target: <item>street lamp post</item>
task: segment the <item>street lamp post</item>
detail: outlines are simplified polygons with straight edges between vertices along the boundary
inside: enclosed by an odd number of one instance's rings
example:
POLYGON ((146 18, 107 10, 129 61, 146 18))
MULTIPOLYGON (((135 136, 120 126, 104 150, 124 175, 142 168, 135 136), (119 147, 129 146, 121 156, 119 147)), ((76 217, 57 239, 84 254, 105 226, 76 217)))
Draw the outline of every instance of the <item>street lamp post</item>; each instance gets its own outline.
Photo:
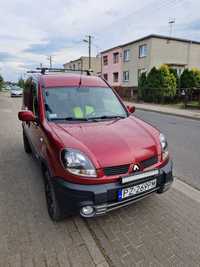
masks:
POLYGON ((86 36, 88 39, 86 39, 82 40, 87 43, 88 43, 88 47, 89 61, 88 66, 90 71, 91 69, 91 40, 92 36, 90 35, 86 36))

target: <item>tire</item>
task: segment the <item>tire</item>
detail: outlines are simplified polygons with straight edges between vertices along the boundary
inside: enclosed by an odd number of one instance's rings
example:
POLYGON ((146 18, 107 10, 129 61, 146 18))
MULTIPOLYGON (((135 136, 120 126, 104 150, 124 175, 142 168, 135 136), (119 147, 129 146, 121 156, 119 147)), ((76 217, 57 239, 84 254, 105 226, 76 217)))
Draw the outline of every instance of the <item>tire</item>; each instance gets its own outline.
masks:
POLYGON ((27 154, 31 154, 32 152, 29 142, 24 132, 23 133, 23 139, 24 149, 27 154))
POLYGON ((48 170, 45 170, 44 173, 44 182, 46 199, 48 214, 52 221, 58 222, 62 220, 63 218, 56 196, 56 195, 53 183, 49 174, 48 170))

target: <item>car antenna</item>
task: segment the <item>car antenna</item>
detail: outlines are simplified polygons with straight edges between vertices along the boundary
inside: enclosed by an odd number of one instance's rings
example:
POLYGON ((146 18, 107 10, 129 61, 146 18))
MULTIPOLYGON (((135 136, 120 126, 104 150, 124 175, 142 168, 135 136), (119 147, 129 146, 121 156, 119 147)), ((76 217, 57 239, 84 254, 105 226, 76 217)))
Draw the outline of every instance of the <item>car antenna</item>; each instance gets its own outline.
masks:
POLYGON ((82 72, 80 75, 79 86, 80 89, 82 82, 82 72))

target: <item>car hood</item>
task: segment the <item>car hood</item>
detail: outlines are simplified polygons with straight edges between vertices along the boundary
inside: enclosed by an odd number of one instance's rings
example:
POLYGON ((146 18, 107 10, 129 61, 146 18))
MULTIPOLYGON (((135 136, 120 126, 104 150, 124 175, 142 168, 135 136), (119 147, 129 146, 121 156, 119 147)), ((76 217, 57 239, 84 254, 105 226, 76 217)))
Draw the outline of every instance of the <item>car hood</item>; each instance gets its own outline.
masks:
POLYGON ((98 162, 99 167, 114 166, 133 163, 134 162, 138 162, 158 154, 157 148, 158 148, 157 140, 159 135, 158 131, 149 125, 142 121, 132 116, 125 119, 106 121, 76 124, 62 123, 52 123, 52 127, 53 129, 61 140, 64 147, 74 147, 88 154, 93 161, 98 162))
POLYGON ((22 94, 22 91, 18 90, 11 90, 12 93, 18 94, 22 94))

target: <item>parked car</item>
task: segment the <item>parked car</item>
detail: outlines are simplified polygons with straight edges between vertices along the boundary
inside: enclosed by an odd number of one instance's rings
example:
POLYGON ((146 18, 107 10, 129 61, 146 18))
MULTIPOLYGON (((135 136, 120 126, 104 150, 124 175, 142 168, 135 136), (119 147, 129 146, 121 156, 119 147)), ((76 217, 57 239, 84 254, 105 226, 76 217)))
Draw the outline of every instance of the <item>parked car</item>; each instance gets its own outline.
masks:
POLYGON ((134 107, 126 107, 115 91, 101 78, 92 76, 72 74, 50 74, 32 75, 28 80, 26 89, 24 90, 22 111, 17 115, 22 122, 24 149, 28 153, 33 153, 39 161, 44 178, 45 191, 48 211, 52 220, 58 221, 70 215, 78 213, 84 217, 91 217, 104 214, 117 208, 128 205, 153 193, 161 193, 168 190, 173 180, 172 169, 172 162, 169 156, 167 140, 164 135, 152 126, 132 115, 135 109, 134 107))
POLYGON ((16 86, 12 86, 10 90, 10 96, 13 97, 21 97, 23 93, 23 89, 21 87, 14 85, 16 86))

